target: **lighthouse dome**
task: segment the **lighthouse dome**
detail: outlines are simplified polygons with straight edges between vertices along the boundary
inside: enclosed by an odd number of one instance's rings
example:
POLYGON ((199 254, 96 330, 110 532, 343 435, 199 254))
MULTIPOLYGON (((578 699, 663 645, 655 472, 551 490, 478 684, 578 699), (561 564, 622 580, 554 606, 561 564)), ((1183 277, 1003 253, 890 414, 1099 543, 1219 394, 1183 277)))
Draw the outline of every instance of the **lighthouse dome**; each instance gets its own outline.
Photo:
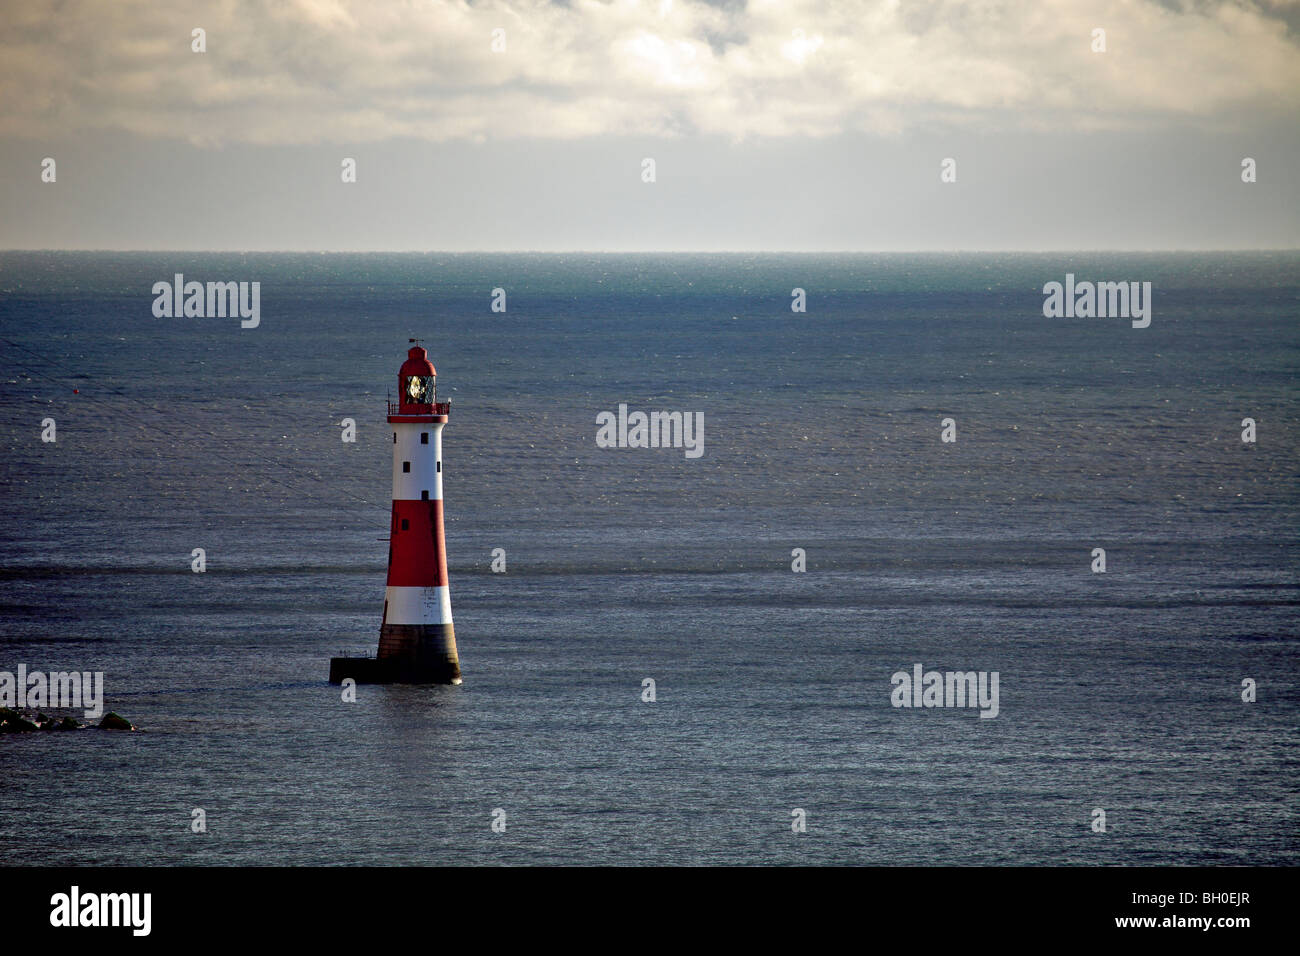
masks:
POLYGON ((422 347, 416 346, 408 349, 408 358, 401 367, 399 375, 404 379, 410 376, 436 376, 436 370, 428 358, 426 350, 422 347))

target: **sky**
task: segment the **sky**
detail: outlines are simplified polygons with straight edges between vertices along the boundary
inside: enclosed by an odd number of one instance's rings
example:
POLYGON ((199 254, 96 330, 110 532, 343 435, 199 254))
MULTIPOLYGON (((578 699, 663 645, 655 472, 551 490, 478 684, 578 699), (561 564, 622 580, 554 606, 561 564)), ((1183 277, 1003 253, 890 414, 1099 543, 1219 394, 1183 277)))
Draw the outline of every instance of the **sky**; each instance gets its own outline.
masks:
POLYGON ((1298 248, 1300 238, 1300 0, 568 0, 406 0, 173 3, 7 3, 0 21, 0 249, 256 250, 827 251, 1298 248), (1255 182, 1242 182, 1246 159, 1254 160, 1255 182))

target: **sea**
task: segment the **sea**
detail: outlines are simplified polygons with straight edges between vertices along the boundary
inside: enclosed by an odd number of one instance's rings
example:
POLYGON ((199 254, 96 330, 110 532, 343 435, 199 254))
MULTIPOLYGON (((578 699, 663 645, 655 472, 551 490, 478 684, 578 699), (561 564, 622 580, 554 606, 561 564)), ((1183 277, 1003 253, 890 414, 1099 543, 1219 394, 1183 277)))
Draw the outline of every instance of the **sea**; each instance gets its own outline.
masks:
POLYGON ((0 735, 0 860, 7 865, 1296 865, 1300 860, 1300 253, 772 254, 399 254, 0 252, 0 670, 103 672, 104 704, 140 730, 0 735), (450 594, 464 680, 460 686, 359 686, 353 701, 327 681, 330 656, 375 653, 384 600, 392 446, 384 415, 411 338, 427 349, 451 413, 442 440, 450 594), (1045 283, 1151 282, 1151 320, 1044 316, 1045 283), (620 409, 702 414, 704 449, 600 447, 597 418, 620 409), (155 287, 183 280, 260 283, 260 318, 155 316, 155 287), (898 706, 894 674, 925 670, 998 674, 999 708, 898 706))

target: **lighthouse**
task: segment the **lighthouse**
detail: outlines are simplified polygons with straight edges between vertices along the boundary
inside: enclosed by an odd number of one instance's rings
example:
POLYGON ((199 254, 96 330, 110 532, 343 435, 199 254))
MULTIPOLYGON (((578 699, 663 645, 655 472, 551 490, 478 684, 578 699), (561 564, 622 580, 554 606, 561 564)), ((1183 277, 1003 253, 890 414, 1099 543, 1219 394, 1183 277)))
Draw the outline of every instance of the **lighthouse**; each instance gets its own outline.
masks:
POLYGON ((449 418, 450 403, 437 401, 435 369, 424 348, 414 344, 398 372, 398 402, 388 401, 387 418, 392 446, 392 497, 387 578, 377 658, 332 658, 330 679, 333 684, 351 676, 360 683, 461 683, 461 675, 452 619, 445 548, 442 484, 442 430, 449 418))

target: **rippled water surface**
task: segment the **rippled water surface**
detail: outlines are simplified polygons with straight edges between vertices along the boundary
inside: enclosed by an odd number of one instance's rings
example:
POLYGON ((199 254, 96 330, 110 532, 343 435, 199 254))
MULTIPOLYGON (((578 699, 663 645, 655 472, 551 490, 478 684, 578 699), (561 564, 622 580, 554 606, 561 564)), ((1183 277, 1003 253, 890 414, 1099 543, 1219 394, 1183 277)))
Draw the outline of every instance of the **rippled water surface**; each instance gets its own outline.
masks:
POLYGON ((0 253, 0 670, 103 670, 108 704, 146 732, 0 736, 0 857, 11 863, 582 863, 1295 864, 1300 856, 1298 726, 1300 257, 1294 255, 626 256, 259 255, 0 253), (325 681, 331 654, 374 650, 382 606, 391 459, 383 405, 411 335, 423 339, 453 407, 444 438, 447 538, 462 687, 363 687, 353 705, 325 681), (1118 319, 1044 319, 1040 288, 1069 271, 1083 279, 1152 281, 1155 307, 1147 330, 1118 319), (245 331, 235 319, 154 319, 151 286, 180 272, 188 279, 261 281, 261 326, 245 331), (1000 673, 1000 713, 891 707, 891 674, 914 665, 1000 673), (597 448, 595 416, 619 406, 704 412, 705 452, 597 448), (807 290, 808 313, 789 311, 793 288, 807 290), (489 311, 494 287, 507 289, 508 312, 489 311), (490 573, 492 549, 505 548, 507 573, 490 573), (1106 809, 1108 833, 1090 831, 1093 808, 1106 809), (1244 417, 1257 420, 1258 443, 1242 444, 1244 417), (208 833, 189 832, 196 807, 207 811, 208 833), (791 832, 792 809, 806 810, 808 833, 791 832), (357 421, 357 442, 340 441, 342 418, 357 421), (57 443, 40 442, 45 417, 57 420, 57 443), (806 550, 807 573, 791 573, 793 548, 806 550), (1106 574, 1089 570, 1095 547, 1106 549, 1106 574), (941 419, 952 417, 958 441, 940 442, 941 419), (206 549, 207 572, 190 572, 195 547, 206 549), (1258 701, 1241 701, 1242 679, 1257 681, 1258 701), (643 678, 656 680, 656 702, 641 702, 643 678), (490 830, 493 809, 506 810, 506 833, 490 830))

